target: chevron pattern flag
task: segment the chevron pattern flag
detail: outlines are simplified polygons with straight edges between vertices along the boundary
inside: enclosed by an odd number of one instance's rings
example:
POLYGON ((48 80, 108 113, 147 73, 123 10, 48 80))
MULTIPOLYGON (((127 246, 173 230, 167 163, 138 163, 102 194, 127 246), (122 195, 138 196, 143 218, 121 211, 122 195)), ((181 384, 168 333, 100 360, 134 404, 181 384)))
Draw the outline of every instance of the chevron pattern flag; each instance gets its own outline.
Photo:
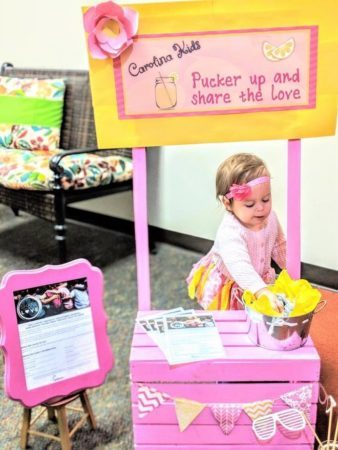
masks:
POLYGON ((226 435, 230 434, 240 416, 242 409, 242 404, 230 403, 219 403, 217 404, 211 404, 210 406, 213 414, 215 418, 218 422, 222 430, 226 435))
POLYGON ((310 417, 311 406, 312 394, 312 384, 304 386, 299 389, 281 395, 280 397, 286 404, 292 408, 295 408, 299 410, 304 412, 309 419, 310 417))
POLYGON ((253 421, 258 418, 269 414, 272 412, 273 402, 273 400, 262 400, 264 401, 259 401, 251 403, 245 404, 244 403, 243 408, 246 413, 251 419, 253 421))
POLYGON ((151 412, 156 408, 167 401, 171 397, 165 393, 161 393, 154 388, 151 388, 147 386, 138 386, 138 403, 139 417, 142 418, 151 412))

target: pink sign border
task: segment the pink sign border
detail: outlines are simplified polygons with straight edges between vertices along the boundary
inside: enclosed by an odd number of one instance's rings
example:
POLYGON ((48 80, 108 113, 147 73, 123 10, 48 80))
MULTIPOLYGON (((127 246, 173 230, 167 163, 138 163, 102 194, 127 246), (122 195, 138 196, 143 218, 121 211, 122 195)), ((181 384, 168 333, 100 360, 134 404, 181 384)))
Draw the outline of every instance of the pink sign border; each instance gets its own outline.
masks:
POLYGON ((114 365, 114 359, 107 332, 107 317, 104 311, 103 300, 103 276, 101 270, 92 266, 86 259, 78 259, 62 265, 47 265, 39 269, 11 271, 4 276, 0 287, 0 314, 1 332, 0 347, 4 351, 5 363, 5 369, 4 382, 6 394, 12 399, 21 401, 26 407, 32 407, 52 399, 63 397, 90 387, 95 387, 103 384, 107 375, 114 365), (44 285, 57 283, 78 278, 87 278, 90 301, 99 367, 93 371, 31 390, 27 389, 17 320, 13 294, 16 291, 44 285))
POLYGON ((186 117, 210 115, 221 115, 260 112, 294 110, 311 109, 316 107, 316 92, 317 70, 317 54, 318 32, 318 26, 297 26, 293 27, 284 27, 268 28, 252 29, 197 32, 175 33, 143 34, 136 36, 136 39, 141 38, 167 37, 184 36, 214 35, 223 34, 237 34, 258 32, 296 30, 310 30, 310 55, 309 78, 309 101, 307 105, 284 106, 238 109, 210 111, 165 113, 159 114, 126 114, 124 102, 121 61, 120 57, 113 60, 113 67, 115 79, 115 85, 117 104, 118 116, 120 120, 137 119, 177 117, 186 117))

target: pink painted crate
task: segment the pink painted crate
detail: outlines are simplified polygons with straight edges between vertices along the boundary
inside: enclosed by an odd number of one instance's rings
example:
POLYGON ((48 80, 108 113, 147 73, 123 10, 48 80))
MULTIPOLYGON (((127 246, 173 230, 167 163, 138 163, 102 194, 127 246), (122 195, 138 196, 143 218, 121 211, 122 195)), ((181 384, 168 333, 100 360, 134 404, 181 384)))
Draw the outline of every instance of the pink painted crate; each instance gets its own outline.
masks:
MULTIPOLYGON (((139 418, 137 404, 138 385, 143 384, 168 394, 172 397, 181 397, 203 403, 246 403, 270 399, 278 399, 280 395, 312 383, 313 387, 313 395, 311 409, 311 421, 315 427, 316 420, 320 367, 320 358, 311 340, 302 348, 287 352, 277 352, 254 346, 247 337, 248 325, 244 311, 240 311, 214 312, 214 314, 223 344, 226 350, 227 358, 223 360, 215 360, 170 367, 162 353, 140 326, 136 325, 131 349, 130 364, 134 448, 138 450, 173 450, 179 448, 183 450, 257 450, 263 448, 267 450, 309 450, 314 448, 314 439, 308 427, 295 439, 288 439, 278 431, 272 439, 262 445, 256 439, 250 418, 242 411, 239 419, 231 433, 226 436, 220 429, 209 408, 205 408, 185 431, 179 432, 174 403, 171 399, 151 412, 143 418, 139 418)), ((287 408, 286 404, 280 399, 274 402, 273 412, 287 408)), ((148 313, 139 311, 139 317, 148 313)))

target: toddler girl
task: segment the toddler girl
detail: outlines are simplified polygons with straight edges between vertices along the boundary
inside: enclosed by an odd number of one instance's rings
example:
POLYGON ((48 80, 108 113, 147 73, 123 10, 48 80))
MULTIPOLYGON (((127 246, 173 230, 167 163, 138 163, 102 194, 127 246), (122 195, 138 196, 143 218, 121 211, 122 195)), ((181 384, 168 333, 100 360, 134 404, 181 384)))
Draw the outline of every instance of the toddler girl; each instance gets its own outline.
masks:
POLYGON ((284 307, 275 295, 267 289, 267 285, 275 282, 275 272, 271 265, 271 258, 283 269, 286 262, 286 244, 284 236, 276 215, 271 209, 270 174, 263 161, 255 155, 244 153, 240 153, 227 158, 218 168, 216 179, 216 186, 217 196, 225 208, 225 214, 217 232, 215 242, 209 253, 194 265, 187 280, 190 299, 196 297, 202 307, 209 310, 226 309, 242 309, 241 296, 244 290, 250 290, 258 297, 263 294, 267 296, 273 308, 281 312, 284 307))

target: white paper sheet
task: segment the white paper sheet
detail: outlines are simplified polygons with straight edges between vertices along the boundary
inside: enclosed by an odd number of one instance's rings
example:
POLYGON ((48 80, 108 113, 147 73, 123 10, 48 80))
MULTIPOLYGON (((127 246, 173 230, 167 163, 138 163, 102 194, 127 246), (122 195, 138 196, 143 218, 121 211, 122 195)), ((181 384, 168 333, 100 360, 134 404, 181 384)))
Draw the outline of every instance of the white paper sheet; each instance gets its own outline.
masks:
POLYGON ((18 325, 23 361, 27 390, 34 389, 99 369, 91 308, 87 307, 79 310, 70 311, 65 313, 18 325))
POLYGON ((224 358, 225 353, 216 324, 211 314, 201 312, 197 313, 193 310, 183 310, 183 308, 179 308, 152 315, 141 316, 137 321, 160 348, 170 365, 174 365, 196 361, 224 358))
POLYGON ((225 358, 225 352, 212 314, 186 314, 188 315, 171 316, 164 319, 166 346, 169 363, 173 365, 197 361, 216 359, 221 359, 225 358))

